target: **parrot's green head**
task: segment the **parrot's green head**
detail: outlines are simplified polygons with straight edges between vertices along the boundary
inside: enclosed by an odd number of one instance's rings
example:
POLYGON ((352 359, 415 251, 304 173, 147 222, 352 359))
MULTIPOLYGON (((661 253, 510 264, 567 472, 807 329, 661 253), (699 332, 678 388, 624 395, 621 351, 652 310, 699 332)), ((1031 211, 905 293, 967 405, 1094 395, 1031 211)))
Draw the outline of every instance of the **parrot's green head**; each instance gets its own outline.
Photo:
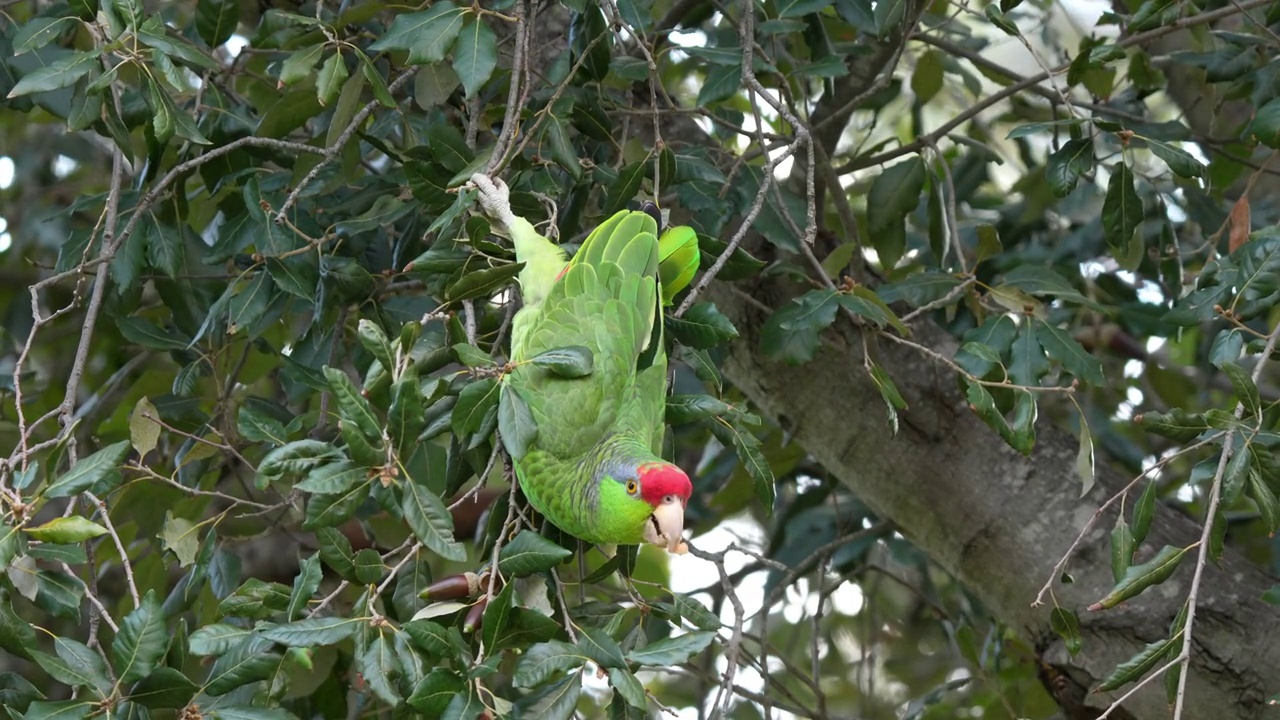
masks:
POLYGON ((602 516, 599 523, 610 527, 609 534, 624 539, 619 542, 626 544, 653 544, 680 555, 688 550, 682 538, 685 507, 692 491, 691 480, 678 466, 660 461, 652 461, 640 464, 612 463, 603 470, 599 479, 600 484, 602 516))

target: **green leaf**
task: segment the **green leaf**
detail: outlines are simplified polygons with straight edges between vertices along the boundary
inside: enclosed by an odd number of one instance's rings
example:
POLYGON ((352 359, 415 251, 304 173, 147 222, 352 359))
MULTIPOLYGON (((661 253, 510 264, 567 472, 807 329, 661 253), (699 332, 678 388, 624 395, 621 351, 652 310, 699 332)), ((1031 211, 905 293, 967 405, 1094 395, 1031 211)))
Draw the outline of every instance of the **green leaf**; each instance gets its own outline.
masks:
POLYGON ((101 696, 105 697, 112 687, 106 663, 102 656, 79 641, 65 637, 58 637, 54 639, 56 656, 52 656, 38 651, 32 651, 32 655, 38 664, 55 679, 73 687, 85 687, 93 689, 101 696))
POLYGON ((1274 97, 1256 111, 1248 133, 1256 137, 1259 142, 1274 149, 1280 149, 1280 97, 1274 97))
POLYGON ((33 539, 49 543, 78 543, 96 537, 108 534, 107 529, 79 515, 73 515, 53 519, 37 527, 25 529, 26 534, 33 539))
POLYGON ((198 656, 221 655, 225 653, 248 638, 254 632, 249 629, 224 623, 214 623, 200 628, 192 633, 188 641, 191 653, 198 656))
POLYGON ((180 709, 188 705, 199 688, 182 672, 170 667, 159 667, 136 684, 129 691, 129 700, 151 709, 180 709))
POLYGON ((626 661, 620 648, 614 640, 601 628, 585 627, 580 630, 577 645, 585 655, 602 668, 626 668, 626 661))
POLYGON ((212 720, 297 720, 296 716, 283 708, 269 708, 243 705, 222 707, 212 710, 209 716, 212 720))
POLYGON ((582 677, 580 673, 573 673, 560 680, 549 684, 527 696, 520 704, 525 710, 524 717, 535 717, 541 720, 573 720, 576 716, 576 710, 582 690, 582 677))
POLYGON ((36 17, 24 24, 13 37, 13 53, 15 57, 40 48, 57 38, 63 32, 75 22, 75 18, 67 16, 60 17, 36 17))
POLYGON ((1102 210, 1102 224, 1107 242, 1118 256, 1125 257, 1129 255, 1131 242, 1142 221, 1143 211, 1143 204, 1136 191, 1134 177, 1125 163, 1118 163, 1112 172, 1102 210))
POLYGON ((558 377, 571 379, 589 376, 593 370, 594 359, 591 349, 584 346, 568 346, 548 350, 537 355, 528 361, 535 366, 549 370, 558 377))
POLYGON ((1238 401, 1242 404, 1247 415, 1245 419, 1260 418, 1264 409, 1258 388, 1249 374, 1233 362, 1223 362, 1220 367, 1227 374, 1233 388, 1234 393, 1238 401))
POLYGON ((1109 692, 1120 688, 1129 683, 1137 680, 1157 666, 1166 653, 1174 649, 1181 644, 1181 638, 1175 637, 1148 644, 1145 648, 1132 658, 1118 666, 1112 672, 1101 684, 1098 689, 1099 692, 1109 692))
POLYGON ((466 385, 459 394, 457 402, 452 411, 451 422, 454 433, 460 437, 465 437, 480 430, 484 423, 485 417, 499 402, 500 384, 494 378, 483 378, 466 385))
POLYGON ((32 659, 31 651, 38 646, 34 627, 16 614, 7 595, 2 595, 0 599, 0 647, 18 657, 32 659))
POLYGON ((1002 31, 1006 34, 1015 37, 1019 37, 1020 33, 1015 23, 1011 20, 995 5, 988 5, 984 11, 987 18, 1002 31))
POLYGON ((301 527, 306 530, 316 530, 327 527, 337 527, 351 518, 369 495, 372 480, 366 480, 343 492, 323 495, 313 495, 307 502, 306 515, 301 527))
POLYGON ((917 61, 911 80, 911 87, 916 96, 917 101, 921 104, 929 102, 943 87, 943 61, 941 53, 934 49, 930 49, 921 55, 917 61))
POLYGON ((731 408, 728 404, 707 394, 682 394, 669 396, 666 402, 666 421, 673 425, 680 425, 713 418, 728 413, 731 408))
POLYGON ((191 341, 174 332, 167 332, 148 320, 137 317, 127 317, 116 320, 116 327, 124 337, 128 341, 146 348, 158 350, 186 350, 191 345, 191 341))
POLYGON ((142 397, 136 404, 129 421, 131 443, 138 453, 140 460, 156 447, 161 429, 156 420, 159 416, 158 411, 148 398, 142 397))
POLYGON ((198 0, 196 7, 195 22, 196 30, 200 37, 211 48, 215 48, 226 42, 233 34, 239 19, 240 3, 236 0, 198 0))
POLYGON ((1093 143, 1092 138, 1078 138, 1066 142, 1056 151, 1049 155, 1045 168, 1046 178, 1053 193, 1058 197, 1065 197, 1075 189, 1081 176, 1092 170, 1094 162, 1093 143))
POLYGON ((627 653, 627 660, 645 666, 669 667, 687 662, 691 657, 705 650, 715 637, 715 632, 693 632, 682 635, 663 639, 631 651, 627 653))
POLYGON ((515 668, 512 678, 513 685, 518 688, 531 688, 536 687, 568 671, 582 667, 590 658, 575 646, 559 640, 552 640, 532 647, 521 657, 515 668))
POLYGON ((250 638, 234 647, 215 661, 204 686, 204 693, 211 696, 224 695, 236 689, 252 683, 268 679, 274 674, 282 661, 282 657, 279 653, 268 651, 263 647, 268 641, 250 638))
POLYGON ((1251 444, 1245 443, 1236 446, 1225 468, 1222 483, 1222 503, 1228 506, 1234 503, 1239 497, 1244 488, 1251 470, 1252 454, 1251 444))
POLYGON ((340 51, 330 56, 323 64, 316 80, 317 98, 321 106, 327 106, 333 103, 337 98, 349 76, 349 72, 340 51))
POLYGON ((496 38, 492 30, 479 16, 469 20, 458 35, 452 66, 462 83, 466 96, 470 97, 475 95, 489 78, 496 66, 497 51, 496 38))
POLYGON ((88 698, 50 702, 42 701, 37 701, 30 704, 24 717, 29 718, 38 718, 42 720, 81 720, 88 717, 90 713, 95 710, 98 702, 88 698))
POLYGON ((300 563, 299 573, 295 578, 285 613, 285 619, 290 620, 298 616, 318 589, 322 578, 322 572, 320 566, 320 559, 318 554, 313 554, 300 563))
POLYGON ((463 275, 445 290, 445 301, 452 303, 489 296, 510 283, 524 267, 524 263, 514 263, 491 268, 468 272, 463 275))
POLYGON ((1056 634, 1063 638, 1065 646, 1071 656, 1076 655, 1082 649, 1083 641, 1080 630, 1080 624, 1077 615, 1070 610, 1055 606, 1050 615, 1051 627, 1056 634))
POLYGON ((1157 489, 1155 480, 1149 480, 1143 493, 1134 507, 1131 533, 1135 547, 1139 546, 1146 537, 1154 515, 1157 489))
POLYGON ((706 77, 699 90, 696 106, 704 108, 732 97, 737 93, 741 86, 742 80, 742 72, 741 63, 732 65, 712 67, 707 73, 706 77))
POLYGON ((165 626, 164 617, 153 588, 146 593, 139 606, 121 621, 120 630, 112 644, 112 655, 115 669, 121 683, 127 685, 146 677, 155 669, 168 647, 170 638, 165 626))
POLYGON ((288 647, 316 647, 335 644, 352 636, 364 621, 356 619, 337 617, 309 618, 270 628, 259 632, 261 637, 288 647))
POLYGON ((643 709, 647 708, 647 698, 643 686, 632 672, 624 667, 609 668, 609 678, 616 694, 620 695, 632 707, 643 709))
POLYGON ((1123 514, 1119 514, 1110 537, 1111 565, 1114 581, 1119 582, 1132 563, 1135 545, 1127 523, 1124 518, 1123 514))
POLYGON ((1051 359, 1059 361, 1067 371, 1085 382, 1098 386, 1103 385, 1105 381, 1101 361, 1089 353, 1071 336, 1051 323, 1035 320, 1037 327, 1036 338, 1051 359))
POLYGON ((619 169, 617 178, 610 187, 608 194, 602 209, 605 215, 611 215, 625 208, 626 204, 634 200, 641 189, 646 172, 650 168, 650 163, 642 161, 629 164, 619 169))
POLYGON ((723 625, 717 616, 699 601, 685 594, 672 592, 674 607, 681 618, 701 630, 712 631, 719 630, 723 625))
POLYGON ((914 272, 899 282, 883 284, 876 289, 878 296, 886 303, 904 301, 915 307, 920 307, 939 300, 945 297, 961 284, 962 279, 952 274, 933 271, 914 272))
POLYGON ((737 338, 739 334, 731 321, 721 313, 714 303, 700 302, 691 306, 681 318, 669 318, 666 322, 666 327, 677 341, 688 347, 699 349, 709 349, 737 338))
POLYGON ((382 577, 386 569, 377 550, 370 548, 364 548, 355 554, 353 561, 353 568, 356 582, 365 585, 372 585, 377 583, 382 577))
POLYGON ((530 444, 536 440, 538 432, 536 422, 531 411, 521 395, 512 387, 503 385, 499 402, 498 421, 499 432, 504 447, 513 460, 519 461, 527 454, 530 444))
POLYGON ((923 160, 917 155, 886 169, 873 180, 867 199, 869 233, 882 265, 886 268, 894 267, 905 251, 905 217, 916 208, 923 194, 925 172, 923 160))
POLYGON ((1091 611, 1112 608, 1124 601, 1136 596, 1150 587, 1160 584, 1169 578, 1177 568, 1189 549, 1165 545, 1152 558, 1141 564, 1129 567, 1113 589, 1102 599, 1088 608, 1091 611))
POLYGON ((465 690, 465 681, 453 672, 445 668, 435 668, 421 679, 406 702, 425 717, 439 717, 453 698, 465 690))
POLYGON ((22 77, 6 96, 10 99, 37 92, 45 92, 72 85, 97 65, 97 61, 101 54, 101 48, 89 51, 75 52, 48 65, 35 70, 22 77))
POLYGON ((362 346, 379 361, 384 369, 390 369, 395 367, 394 355, 389 338, 379 324, 367 318, 361 318, 358 323, 357 330, 357 337, 362 346))
POLYGON ((345 372, 336 368, 325 366, 323 370, 337 403, 340 416, 344 422, 352 424, 367 438, 372 441, 381 440, 382 426, 371 406, 345 372))
POLYGON ((1172 171, 1178 175, 1188 178, 1202 177, 1205 173, 1205 166, 1190 153, 1175 145, 1150 138, 1144 138, 1152 152, 1167 164, 1172 171))
POLYGON ((288 477, 304 474, 316 467, 343 458, 341 454, 332 444, 315 440, 306 439, 291 442, 268 453, 258 465, 256 483, 259 488, 264 488, 270 483, 282 481, 288 477))
POLYGON ((402 510, 405 520, 415 535, 428 549, 449 560, 464 561, 467 555, 464 547, 454 539, 453 519, 438 496, 423 483, 413 478, 408 478, 403 484, 402 510))
POLYGON ((280 82, 286 85, 293 85, 310 77, 315 65, 319 62, 325 48, 324 42, 293 51, 281 64, 279 78, 280 82))
POLYGON ((1202 433, 1213 428, 1207 421, 1205 415, 1200 413, 1188 413, 1180 408, 1174 407, 1169 413, 1147 412, 1134 416, 1134 422, 1142 426, 1144 430, 1184 443, 1192 441, 1202 433))
POLYGON ((889 326, 894 328, 901 336, 910 336, 910 331, 880 297, 870 289, 864 286, 857 286, 847 293, 841 293, 838 297, 838 301, 841 307, 854 314, 870 321, 879 327, 889 326))
POLYGON ((833 323, 838 307, 838 293, 833 290, 812 290, 799 298, 794 299, 772 314, 765 322, 761 331, 761 346, 767 356, 792 364, 801 364, 812 360, 820 340, 820 333, 833 323))
POLYGON ((395 443, 398 455, 403 459, 410 457, 415 449, 418 437, 425 426, 424 414, 425 410, 419 385, 415 376, 403 377, 393 385, 391 405, 388 411, 388 433, 395 443))
POLYGON ((408 63, 412 65, 425 65, 438 62, 443 59, 453 45, 461 30, 466 10, 457 6, 450 0, 441 0, 422 12, 396 15, 391 26, 378 41, 369 46, 372 51, 395 50, 409 50, 408 63))
POLYGON ((834 0, 783 0, 777 4, 777 17, 782 18, 796 18, 821 11, 832 4, 834 0))
POLYGON ((365 467, 355 465, 346 460, 319 467, 311 471, 304 480, 294 485, 295 489, 314 494, 331 494, 347 492, 360 482, 368 479, 369 472, 365 467))
POLYGON ((427 604, 420 597, 421 593, 429 587, 432 581, 432 569, 426 554, 418 550, 413 550, 414 557, 400 571, 396 577, 396 583, 392 601, 399 619, 403 621, 409 619, 427 604))
POLYGON ((1080 417, 1079 432, 1080 440, 1076 460, 1076 471, 1081 484, 1081 497, 1088 494, 1095 482, 1095 458, 1093 441, 1089 427, 1083 415, 1080 417))
POLYGON ((573 555, 571 551, 530 530, 522 530, 512 541, 504 545, 499 555, 498 568, 503 577, 523 577, 549 570, 573 555))
POLYGON ((93 487, 117 469, 124 459, 129 450, 129 441, 119 441, 100 450, 80 460, 66 473, 53 482, 45 491, 44 495, 48 498, 66 497, 80 493, 93 487))
POLYGON ((871 362, 870 374, 885 403, 891 428, 892 434, 896 435, 899 428, 898 411, 907 409, 907 404, 890 376, 879 364, 871 362))

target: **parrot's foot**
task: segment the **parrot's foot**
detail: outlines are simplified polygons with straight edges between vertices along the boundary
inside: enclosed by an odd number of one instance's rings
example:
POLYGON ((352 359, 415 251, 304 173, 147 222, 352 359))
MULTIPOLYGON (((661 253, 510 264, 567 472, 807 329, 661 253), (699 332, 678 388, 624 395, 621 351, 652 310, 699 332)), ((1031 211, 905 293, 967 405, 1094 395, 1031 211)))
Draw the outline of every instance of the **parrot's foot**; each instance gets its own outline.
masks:
POLYGON ((510 207, 509 196, 509 189, 501 179, 489 177, 481 173, 474 173, 471 178, 471 183, 479 192, 479 201, 484 213, 504 230, 509 230, 514 223, 515 217, 510 207))

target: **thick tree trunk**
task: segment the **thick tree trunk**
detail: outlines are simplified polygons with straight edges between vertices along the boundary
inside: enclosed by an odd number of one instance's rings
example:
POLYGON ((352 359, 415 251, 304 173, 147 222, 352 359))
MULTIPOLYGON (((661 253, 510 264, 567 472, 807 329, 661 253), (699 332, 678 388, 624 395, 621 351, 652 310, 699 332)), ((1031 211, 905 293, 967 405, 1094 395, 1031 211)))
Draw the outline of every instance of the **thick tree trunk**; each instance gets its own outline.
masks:
MULTIPOLYGON (((1090 613, 1084 609, 1112 588, 1107 535, 1114 520, 1114 511, 1094 526, 1067 567, 1075 583, 1053 587, 1058 603, 1080 614, 1085 648, 1073 659, 1048 625, 1052 603, 1036 609, 1030 605, 1056 563, 1103 501, 1129 480, 1099 461, 1097 487, 1081 500, 1074 468, 1078 440, 1044 422, 1037 428, 1040 437, 1031 458, 1013 451, 969 410, 950 369, 914 349, 886 341, 872 344, 879 363, 889 371, 911 407, 900 415, 901 431, 892 438, 880 394, 862 368, 862 340, 848 323, 837 323, 812 363, 796 368, 768 361, 758 349, 762 313, 720 284, 710 296, 742 332, 724 369, 728 378, 876 512, 898 524, 903 533, 980 597, 996 617, 1044 648, 1043 660, 1066 670, 1074 681, 1089 690, 1147 643, 1162 639, 1189 590, 1193 562, 1186 562, 1171 580, 1110 611, 1090 613)), ((1228 551, 1220 566, 1207 566, 1197 607, 1193 664, 1184 719, 1261 718, 1267 697, 1280 690, 1280 647, 1271 636, 1280 623, 1280 610, 1259 600, 1271 581, 1254 566, 1228 551)), ((1170 508, 1160 508, 1138 559, 1143 560, 1164 544, 1185 546, 1198 539, 1201 526, 1170 508)), ((1124 705, 1137 720, 1169 718, 1163 681, 1155 681, 1124 705)), ((950 358, 957 342, 934 323, 916 323, 914 340, 950 358)), ((1118 694, 1091 694, 1087 704, 1105 709, 1118 694)), ((778 288, 754 287, 760 297, 785 296, 778 288)))

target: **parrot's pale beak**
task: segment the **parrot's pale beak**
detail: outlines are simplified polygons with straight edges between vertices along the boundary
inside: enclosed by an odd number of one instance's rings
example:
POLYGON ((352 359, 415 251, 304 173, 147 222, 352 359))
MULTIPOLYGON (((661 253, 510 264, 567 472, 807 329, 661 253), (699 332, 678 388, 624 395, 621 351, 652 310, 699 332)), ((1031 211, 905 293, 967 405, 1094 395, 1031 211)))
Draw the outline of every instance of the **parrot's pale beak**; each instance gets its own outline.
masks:
POLYGON ((688 549, 682 538, 684 511, 684 504, 680 498, 671 494, 656 508, 645 524, 643 535, 644 540, 648 543, 660 546, 675 554, 684 554, 688 549))

